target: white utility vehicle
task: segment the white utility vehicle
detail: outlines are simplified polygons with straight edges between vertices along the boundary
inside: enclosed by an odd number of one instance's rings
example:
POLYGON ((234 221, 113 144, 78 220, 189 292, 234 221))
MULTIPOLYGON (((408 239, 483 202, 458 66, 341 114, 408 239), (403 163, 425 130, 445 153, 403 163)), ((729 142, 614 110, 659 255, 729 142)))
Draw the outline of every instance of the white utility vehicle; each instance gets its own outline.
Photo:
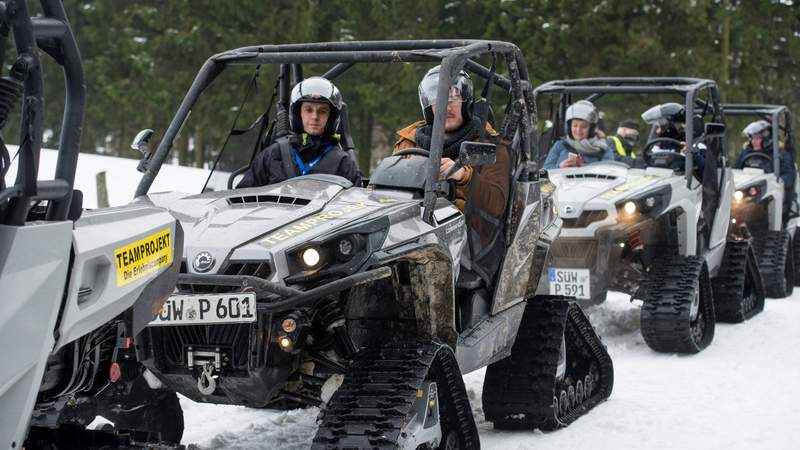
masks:
POLYGON ((732 220, 731 234, 738 238, 752 238, 768 297, 781 298, 791 295, 794 286, 800 279, 795 262, 800 255, 800 245, 795 241, 796 230, 800 220, 798 216, 797 197, 798 184, 796 180, 797 169, 794 163, 781 165, 782 151, 794 158, 794 139, 791 114, 786 106, 758 104, 724 104, 723 108, 726 116, 741 117, 762 122, 767 128, 764 134, 769 137, 764 140, 766 147, 763 152, 751 152, 742 159, 741 169, 733 168, 735 188, 731 214, 732 220), (787 170, 793 170, 795 174, 786 174, 787 170))
POLYGON ((551 136, 543 136, 538 143, 544 146, 565 134, 565 111, 570 104, 581 99, 589 100, 604 108, 608 99, 611 107, 619 105, 620 94, 670 96, 685 107, 685 141, 657 136, 654 126, 635 166, 643 168, 632 168, 621 162, 605 161, 574 168, 549 170, 549 179, 555 186, 555 207, 563 222, 562 232, 551 248, 552 258, 549 262, 549 289, 551 294, 571 295, 591 303, 604 302, 608 290, 622 291, 641 301, 641 330, 647 344, 658 352, 697 353, 713 340, 716 310, 726 312, 720 319, 741 321, 763 309, 763 285, 749 240, 728 240, 731 204, 734 191, 733 174, 725 165, 724 119, 716 83, 710 80, 686 78, 596 78, 548 82, 535 90, 543 115, 547 115, 546 99, 550 97, 551 136), (679 150, 685 142, 693 157, 684 157, 679 150))

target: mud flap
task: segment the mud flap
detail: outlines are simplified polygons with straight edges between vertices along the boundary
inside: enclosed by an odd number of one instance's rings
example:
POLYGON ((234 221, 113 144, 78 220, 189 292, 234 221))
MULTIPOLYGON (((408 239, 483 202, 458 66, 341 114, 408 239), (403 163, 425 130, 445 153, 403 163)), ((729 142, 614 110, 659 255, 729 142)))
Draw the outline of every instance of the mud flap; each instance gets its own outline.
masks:
POLYGON ((529 300, 510 356, 489 366, 485 378, 482 399, 485 416, 498 429, 532 429, 553 430, 570 424, 609 397, 613 387, 613 367, 611 359, 588 319, 579 306, 557 297, 535 297, 529 300), (562 345, 566 345, 566 372, 560 377, 558 367, 562 352, 562 345))

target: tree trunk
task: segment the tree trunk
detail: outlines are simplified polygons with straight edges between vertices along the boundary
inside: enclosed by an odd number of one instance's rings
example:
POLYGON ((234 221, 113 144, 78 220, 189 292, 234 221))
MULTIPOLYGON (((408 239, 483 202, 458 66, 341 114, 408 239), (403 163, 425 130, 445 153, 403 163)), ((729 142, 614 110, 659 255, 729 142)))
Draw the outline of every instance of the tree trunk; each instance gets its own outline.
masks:
POLYGON ((189 152, 189 140, 186 132, 181 132, 176 139, 176 145, 178 152, 178 159, 179 165, 186 166, 192 165, 191 164, 189 152))
POLYGON ((723 88, 723 97, 725 92, 724 88, 729 85, 729 63, 730 45, 731 9, 730 0, 723 0, 722 8, 723 16, 721 46, 721 70, 720 83, 723 88))
POLYGON ((109 207, 107 184, 106 171, 101 171, 96 174, 96 182, 97 204, 97 208, 105 208, 109 207))
POLYGON ((205 160, 204 143, 204 132, 202 127, 195 127, 194 142, 195 167, 203 168, 205 160))
POLYGON ((364 110, 361 115, 361 146, 357 151, 358 164, 363 176, 369 176, 371 159, 374 119, 374 115, 368 111, 364 110))

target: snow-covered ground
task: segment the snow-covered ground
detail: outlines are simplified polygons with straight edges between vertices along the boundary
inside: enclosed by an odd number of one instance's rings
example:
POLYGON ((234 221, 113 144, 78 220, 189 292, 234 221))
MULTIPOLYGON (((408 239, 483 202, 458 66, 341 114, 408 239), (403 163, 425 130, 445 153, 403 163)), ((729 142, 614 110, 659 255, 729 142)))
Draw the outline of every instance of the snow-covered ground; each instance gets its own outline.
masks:
MULTIPOLYGON (((132 199, 142 174, 136 170, 139 160, 93 154, 81 153, 79 156, 75 180, 75 188, 83 191, 83 208, 97 208, 97 195, 96 174, 105 170, 109 206, 119 206, 129 203, 132 199)), ((151 188, 150 192, 175 191, 191 193, 199 193, 209 174, 210 170, 165 164, 162 167, 151 188)), ((43 149, 40 156, 39 179, 54 179, 58 151, 43 149)), ((14 184, 18 161, 15 157, 6 176, 7 185, 14 184)), ((18 147, 9 145, 9 152, 14 158, 18 147)), ((211 184, 218 190, 225 187, 211 184)), ((214 180, 219 184, 219 178, 214 180)))
MULTIPOLYGON (((699 355, 683 356, 656 354, 645 345, 639 332, 638 311, 623 295, 613 294, 604 305, 590 312, 592 321, 608 346, 615 368, 615 385, 611 398, 566 429, 551 433, 531 432, 496 432, 483 418, 480 403, 484 370, 465 375, 484 449, 560 448, 565 449, 787 449, 800 448, 800 296, 799 289, 790 299, 768 300, 764 313, 740 325, 718 324, 714 343, 699 355)), ((211 449, 237 448, 306 449, 316 430, 317 409, 282 412, 195 403, 183 398, 186 426, 183 443, 211 449)), ((96 207, 95 173, 107 170, 109 199, 112 206, 129 202, 141 176, 136 170, 137 161, 81 153, 75 187, 84 191, 84 207, 96 207)), ((209 171, 175 166, 164 166, 152 190, 178 190, 198 193, 209 171)), ((40 175, 49 178, 54 174, 56 152, 44 150, 41 157, 40 175)), ((15 163, 6 179, 12 181, 16 168, 15 163)))
MULTIPOLYGON (((639 331, 638 310, 623 294, 612 294, 606 303, 589 312, 591 319, 606 343, 614 362, 615 383, 611 398, 565 429, 554 432, 497 432, 484 420, 480 402, 484 373, 483 369, 467 375, 465 379, 481 436, 482 447, 488 449, 521 449, 544 448, 577 449, 785 449, 800 448, 800 291, 786 299, 768 299, 764 312, 741 325, 718 324, 713 344, 700 354, 688 356, 657 354, 646 346, 639 331)), ((307 449, 316 429, 317 409, 278 412, 240 407, 199 404, 182 398, 186 424, 183 443, 211 449, 249 449, 254 448, 307 449)))

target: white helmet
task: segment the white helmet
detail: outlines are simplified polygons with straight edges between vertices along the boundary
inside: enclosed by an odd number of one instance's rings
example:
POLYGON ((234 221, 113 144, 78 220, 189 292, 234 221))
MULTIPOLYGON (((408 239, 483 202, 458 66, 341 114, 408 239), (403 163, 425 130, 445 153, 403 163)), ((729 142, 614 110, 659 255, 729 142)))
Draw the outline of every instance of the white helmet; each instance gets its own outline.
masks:
POLYGON ((594 137, 597 124, 599 120, 599 114, 597 109, 589 100, 579 100, 570 105, 566 111, 565 124, 565 131, 566 135, 572 138, 570 126, 570 121, 573 119, 580 119, 590 123, 590 127, 589 138, 594 137))

